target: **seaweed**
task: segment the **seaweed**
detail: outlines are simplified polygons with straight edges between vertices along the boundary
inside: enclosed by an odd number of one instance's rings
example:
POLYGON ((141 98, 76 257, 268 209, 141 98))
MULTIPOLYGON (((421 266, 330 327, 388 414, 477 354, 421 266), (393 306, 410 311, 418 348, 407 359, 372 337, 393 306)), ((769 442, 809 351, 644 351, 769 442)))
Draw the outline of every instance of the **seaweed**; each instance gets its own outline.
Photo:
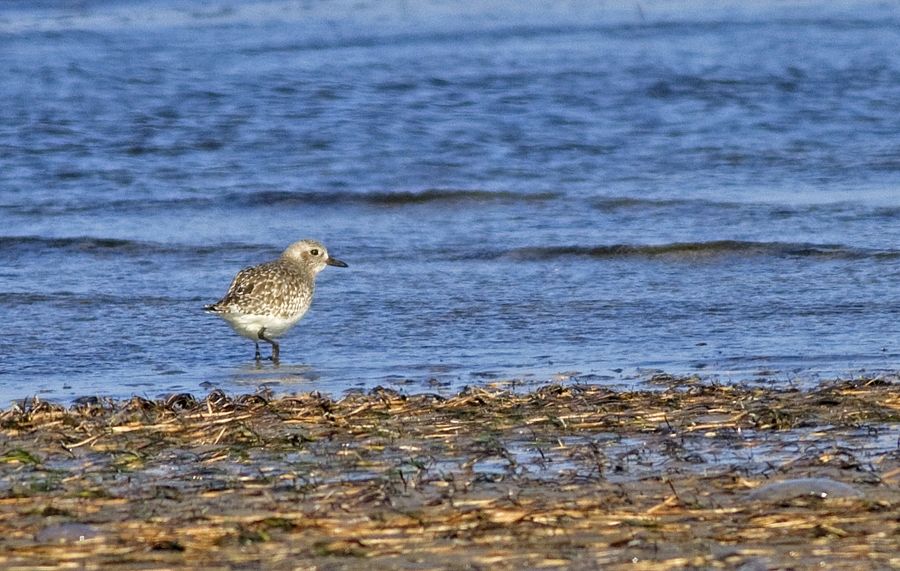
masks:
POLYGON ((895 383, 879 379, 833 382, 809 391, 707 384, 695 378, 654 377, 652 391, 616 391, 590 384, 551 384, 528 393, 470 387, 454 396, 406 395, 384 388, 334 399, 314 392, 281 397, 265 394, 230 396, 217 389, 202 399, 183 393, 160 400, 85 398, 68 407, 31 399, 0 412, 0 568, 17 569, 192 567, 205 568, 284 567, 489 568, 596 567, 645 570, 699 568, 813 568, 880 569, 900 566, 900 440, 900 391, 895 383), (808 484, 840 494, 787 494, 808 484))

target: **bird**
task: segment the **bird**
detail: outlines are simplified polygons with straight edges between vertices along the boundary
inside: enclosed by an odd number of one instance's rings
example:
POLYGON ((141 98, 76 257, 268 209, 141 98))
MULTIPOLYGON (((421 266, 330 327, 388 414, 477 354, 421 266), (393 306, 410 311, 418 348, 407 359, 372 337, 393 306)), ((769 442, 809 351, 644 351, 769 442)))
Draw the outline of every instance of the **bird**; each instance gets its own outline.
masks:
POLYGON ((327 266, 347 268, 347 263, 330 256, 324 245, 316 240, 305 239, 289 245, 278 259, 240 270, 233 280, 226 294, 217 302, 204 306, 205 310, 226 320, 237 333, 254 341, 256 349, 255 358, 258 363, 262 358, 258 341, 264 341, 272 345, 271 359, 274 364, 279 364, 280 347, 276 339, 288 331, 303 317, 310 307, 314 293, 316 276, 327 266))

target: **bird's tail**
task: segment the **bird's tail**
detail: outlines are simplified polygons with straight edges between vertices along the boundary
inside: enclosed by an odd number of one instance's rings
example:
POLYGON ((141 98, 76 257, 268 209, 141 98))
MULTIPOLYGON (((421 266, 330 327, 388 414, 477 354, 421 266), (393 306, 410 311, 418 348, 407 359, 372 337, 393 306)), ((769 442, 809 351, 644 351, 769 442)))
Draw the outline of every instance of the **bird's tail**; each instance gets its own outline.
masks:
POLYGON ((217 304, 211 304, 203 306, 203 309, 208 312, 219 313, 220 309, 217 304))

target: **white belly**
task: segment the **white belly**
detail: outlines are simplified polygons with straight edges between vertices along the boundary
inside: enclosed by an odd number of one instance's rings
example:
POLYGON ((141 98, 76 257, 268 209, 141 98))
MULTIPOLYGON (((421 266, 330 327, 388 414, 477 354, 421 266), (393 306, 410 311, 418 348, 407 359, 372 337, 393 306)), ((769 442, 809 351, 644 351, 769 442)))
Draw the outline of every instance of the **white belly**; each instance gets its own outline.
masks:
POLYGON ((236 314, 224 313, 218 314, 228 322, 236 332, 255 341, 258 340, 258 332, 264 327, 266 337, 279 337, 296 324, 302 317, 305 312, 302 312, 291 318, 281 318, 263 315, 245 314, 236 314))

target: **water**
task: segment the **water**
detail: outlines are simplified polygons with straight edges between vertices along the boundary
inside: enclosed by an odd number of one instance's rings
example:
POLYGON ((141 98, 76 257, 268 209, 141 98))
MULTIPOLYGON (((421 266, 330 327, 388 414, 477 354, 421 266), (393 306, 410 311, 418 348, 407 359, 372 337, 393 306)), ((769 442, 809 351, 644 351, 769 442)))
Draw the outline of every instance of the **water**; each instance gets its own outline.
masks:
POLYGON ((897 340, 900 290, 900 9, 894 3, 775 3, 668 2, 472 3, 312 0, 305 2, 83 2, 61 8, 55 3, 5 2, 0 12, 0 307, 5 333, 0 339, 0 403, 34 394, 63 401, 87 394, 152 396, 175 391, 251 391, 264 382, 283 392, 317 389, 331 394, 383 384, 407 390, 445 390, 512 377, 535 383, 570 377, 598 382, 637 384, 657 370, 780 384, 894 371, 900 358, 897 340), (253 345, 199 308, 221 297, 237 269, 277 256, 287 244, 303 237, 319 238, 351 268, 324 271, 311 313, 282 342, 282 367, 253 366, 253 345))

